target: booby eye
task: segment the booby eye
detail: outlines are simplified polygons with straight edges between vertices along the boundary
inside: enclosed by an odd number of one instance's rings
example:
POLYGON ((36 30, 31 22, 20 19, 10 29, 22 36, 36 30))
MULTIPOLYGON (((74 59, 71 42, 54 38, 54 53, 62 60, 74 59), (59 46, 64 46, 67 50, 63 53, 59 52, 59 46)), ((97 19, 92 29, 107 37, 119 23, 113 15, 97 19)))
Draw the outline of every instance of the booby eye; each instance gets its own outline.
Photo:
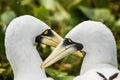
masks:
POLYGON ((49 37, 50 38, 54 36, 54 35, 51 29, 49 29, 45 30, 42 34, 38 35, 35 39, 35 42, 40 43, 41 43, 43 38, 45 39, 45 38, 49 37))
POLYGON ((77 50, 82 50, 83 49, 83 45, 80 43, 78 43, 73 41, 69 38, 65 38, 63 42, 64 47, 65 46, 71 45, 75 47, 76 47, 77 50))
POLYGON ((45 30, 43 34, 46 35, 48 34, 48 30, 45 30))
POLYGON ((48 36, 52 37, 54 35, 51 29, 48 29, 46 30, 40 35, 44 36, 48 36))
POLYGON ((69 38, 66 40, 70 43, 72 43, 72 40, 69 38))

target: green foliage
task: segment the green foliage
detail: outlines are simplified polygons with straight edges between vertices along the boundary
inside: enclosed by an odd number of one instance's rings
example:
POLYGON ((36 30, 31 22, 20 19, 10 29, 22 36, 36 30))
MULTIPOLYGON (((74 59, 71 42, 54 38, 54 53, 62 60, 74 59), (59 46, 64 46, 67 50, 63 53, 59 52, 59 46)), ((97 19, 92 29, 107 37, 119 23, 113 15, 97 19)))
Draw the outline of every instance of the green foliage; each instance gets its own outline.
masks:
POLYGON ((1 14, 1 23, 2 21, 4 26, 5 25, 6 26, 12 19, 16 17, 16 16, 15 12, 11 10, 9 10, 5 11, 5 12, 1 14))
POLYGON ((56 77, 55 80, 73 80, 75 78, 72 76, 67 76, 63 77, 56 77))
POLYGON ((54 77, 64 77, 68 75, 67 73, 55 70, 51 68, 46 68, 46 73, 51 76, 54 77))
POLYGON ((79 6, 78 8, 86 15, 89 19, 97 21, 101 21, 105 23, 107 25, 109 25, 109 27, 113 25, 115 20, 115 16, 111 14, 110 10, 106 8, 93 8, 95 9, 91 8, 88 8, 79 6), (105 15, 106 14, 108 15, 105 15))
MULTIPOLYGON (((13 80, 13 77, 12 70, 6 58, 4 44, 4 40, 6 27, 12 19, 18 16, 24 15, 27 14, 32 15, 43 21, 49 25, 54 30, 63 37, 67 34, 68 31, 81 22, 85 20, 92 20, 101 21, 107 25, 110 28, 114 35, 116 40, 118 57, 119 67, 120 70, 120 10, 120 4, 119 0, 8 0, 0 0, 0 80, 13 80)), ((78 56, 74 55, 71 55, 59 61, 50 67, 46 69, 46 71, 47 75, 55 78, 55 80, 73 80, 74 76, 75 76, 79 74, 80 67, 82 60, 83 59, 78 56)), ((44 59, 49 56, 49 55, 52 51, 52 49, 54 49, 49 46, 41 45, 37 47, 38 51, 42 51, 41 52, 40 54, 44 61, 44 59)))

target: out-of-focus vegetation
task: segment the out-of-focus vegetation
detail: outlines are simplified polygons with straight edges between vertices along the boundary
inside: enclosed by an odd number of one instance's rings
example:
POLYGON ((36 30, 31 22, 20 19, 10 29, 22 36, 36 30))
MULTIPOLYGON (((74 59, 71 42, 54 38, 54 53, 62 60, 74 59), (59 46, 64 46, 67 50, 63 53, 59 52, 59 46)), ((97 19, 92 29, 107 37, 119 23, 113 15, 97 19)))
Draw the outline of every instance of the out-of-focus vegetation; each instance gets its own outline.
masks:
MULTIPOLYGON (((85 20, 92 20, 101 21, 107 25, 112 31, 115 37, 117 45, 118 60, 119 64, 119 69, 120 67, 120 0, 0 0, 0 80, 13 80, 13 77, 12 70, 6 58, 4 44, 4 34, 7 26, 12 19, 19 16, 28 14, 36 17, 43 21, 47 24, 54 30, 63 37, 64 37, 67 32, 79 23, 85 20)), ((71 55, 67 57, 58 62, 46 69, 46 71, 47 75, 52 77, 56 79, 57 80, 69 80, 73 78, 73 76, 75 76, 79 74, 80 67, 82 59, 78 56, 74 55, 71 55)), ((52 49, 52 47, 40 45, 42 46, 38 47, 38 51, 42 51, 41 52, 40 54, 43 59, 43 60, 51 53, 52 49)))

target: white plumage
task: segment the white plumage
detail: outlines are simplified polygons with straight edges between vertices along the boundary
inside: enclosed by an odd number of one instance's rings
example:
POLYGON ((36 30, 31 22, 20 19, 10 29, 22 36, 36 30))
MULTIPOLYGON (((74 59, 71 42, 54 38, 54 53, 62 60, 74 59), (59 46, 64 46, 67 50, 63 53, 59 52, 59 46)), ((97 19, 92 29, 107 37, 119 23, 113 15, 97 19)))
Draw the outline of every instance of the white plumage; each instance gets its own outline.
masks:
POLYGON ((104 65, 108 67, 113 67, 113 66, 117 67, 117 63, 116 50, 116 45, 115 40, 111 32, 105 25, 100 22, 89 21, 85 21, 81 23, 71 30, 66 36, 68 38, 72 39, 74 41, 82 44, 84 48, 82 50, 86 52, 86 54, 83 61, 81 70, 81 74, 82 74, 88 70, 89 69, 91 69, 95 67, 104 67, 104 65), (75 35, 79 35, 80 36, 75 36, 75 35))
POLYGON ((75 33, 79 34, 79 39, 74 39, 73 36, 71 36, 71 39, 74 41, 76 41, 83 44, 84 48, 83 49, 86 53, 85 57, 84 57, 81 69, 80 76, 78 76, 78 77, 74 79, 77 80, 104 80, 106 79, 102 77, 96 72, 98 72, 105 76, 107 80, 120 80, 120 72, 117 68, 117 62, 116 49, 116 45, 115 40, 112 33, 111 32, 105 25, 100 22, 88 21, 86 21, 82 23, 77 26, 72 30, 68 33, 67 37, 70 37, 70 35, 76 35, 73 33, 73 34, 70 32, 75 32, 79 28, 80 31, 75 33), (116 74, 116 76, 114 79, 108 79, 113 75, 116 74), (116 72, 117 73, 119 74, 117 76, 116 72))
POLYGON ((115 69, 115 68, 98 68, 98 69, 92 69, 86 72, 83 75, 80 75, 74 78, 74 80, 120 80, 120 73, 118 69, 115 69), (98 73, 102 74, 103 76, 100 76, 98 73), (103 76, 104 76, 104 77, 103 76))
POLYGON ((35 41, 36 36, 42 34, 46 29, 50 29, 50 27, 41 21, 34 17, 28 15, 24 15, 26 16, 23 16, 16 18, 10 22, 6 31, 5 38, 5 42, 6 54, 7 58, 9 61, 13 70, 14 76, 14 80, 54 80, 51 78, 47 78, 44 70, 40 69, 40 66, 42 62, 42 60, 39 55, 37 51, 35 46, 33 44, 35 41))
POLYGON ((120 80, 120 72, 117 68, 117 60, 116 49, 116 45, 114 37, 112 33, 103 23, 94 21, 85 21, 79 24, 75 27, 67 34, 65 38, 56 48, 52 53, 43 63, 43 67, 46 67, 52 64, 62 58, 68 55, 73 52, 80 51, 82 51, 81 50, 86 52, 86 54, 83 60, 82 66, 80 71, 80 75, 75 78, 74 80, 120 80))

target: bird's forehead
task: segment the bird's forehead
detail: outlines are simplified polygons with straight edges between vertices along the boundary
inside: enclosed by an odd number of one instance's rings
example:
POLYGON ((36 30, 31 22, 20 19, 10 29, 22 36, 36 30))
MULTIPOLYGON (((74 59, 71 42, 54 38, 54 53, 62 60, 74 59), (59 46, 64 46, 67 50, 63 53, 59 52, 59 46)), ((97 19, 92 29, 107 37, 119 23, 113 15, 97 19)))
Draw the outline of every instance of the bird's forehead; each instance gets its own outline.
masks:
POLYGON ((77 38, 81 38, 89 36, 96 35, 95 33, 97 32, 104 31, 105 26, 101 23, 99 22, 89 21, 85 21, 79 24, 70 31, 66 36, 68 38, 70 38, 76 41, 80 39, 77 38))
POLYGON ((38 30, 42 30, 39 32, 43 33, 45 30, 50 29, 51 29, 49 26, 44 23, 39 26, 40 29, 38 30))
MULTIPOLYGON (((34 17, 29 17, 25 19, 28 19, 27 21, 29 22, 29 25, 28 28, 30 28, 35 31, 41 32, 41 33, 44 32, 46 30, 51 28, 45 23, 44 22, 34 17), (30 18, 30 19, 29 18, 30 18), (35 30, 34 29, 35 29, 35 30)), ((28 24, 27 25, 28 25, 28 24)))
POLYGON ((80 34, 80 30, 79 30, 76 28, 72 29, 66 36, 66 38, 70 38, 72 41, 77 42, 78 42, 80 36, 79 32, 80 34))

